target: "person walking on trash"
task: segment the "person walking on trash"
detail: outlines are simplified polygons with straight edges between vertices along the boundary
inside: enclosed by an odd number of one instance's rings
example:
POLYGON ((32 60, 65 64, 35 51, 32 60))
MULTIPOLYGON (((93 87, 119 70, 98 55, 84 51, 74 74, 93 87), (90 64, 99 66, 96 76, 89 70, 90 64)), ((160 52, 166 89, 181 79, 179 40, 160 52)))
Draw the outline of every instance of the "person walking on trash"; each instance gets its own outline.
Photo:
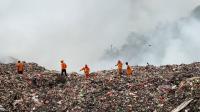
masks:
POLYGON ((24 64, 20 61, 18 61, 16 65, 18 75, 19 74, 23 74, 24 70, 24 64))
POLYGON ((87 80, 90 76, 90 69, 87 64, 79 71, 84 71, 85 75, 85 77, 87 80))
POLYGON ((122 74, 123 70, 123 65, 122 61, 118 60, 117 65, 114 65, 118 67, 118 74, 122 74))
POLYGON ((131 76, 133 73, 133 68, 130 66, 129 65, 127 61, 126 63, 127 67, 126 72, 127 76, 131 76))
POLYGON ((61 76, 65 75, 66 77, 67 75, 67 71, 66 73, 67 64, 63 61, 65 60, 61 60, 61 76))

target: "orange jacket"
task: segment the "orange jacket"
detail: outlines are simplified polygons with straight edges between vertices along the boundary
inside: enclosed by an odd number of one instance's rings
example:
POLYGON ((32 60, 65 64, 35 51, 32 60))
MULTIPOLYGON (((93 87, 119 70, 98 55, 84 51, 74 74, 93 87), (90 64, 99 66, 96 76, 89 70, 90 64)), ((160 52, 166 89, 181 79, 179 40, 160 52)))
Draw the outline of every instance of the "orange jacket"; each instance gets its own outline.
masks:
POLYGON ((61 68, 62 70, 67 68, 67 63, 66 65, 63 61, 63 63, 61 63, 61 68))
POLYGON ((133 70, 128 64, 127 69, 126 71, 127 75, 131 75, 133 71, 133 70))
POLYGON ((80 70, 83 71, 84 71, 85 74, 90 74, 90 68, 88 67, 84 67, 80 70))
POLYGON ((120 61, 117 63, 118 69, 122 69, 123 67, 123 63, 120 61))
POLYGON ((22 63, 17 63, 16 66, 18 71, 23 71, 24 69, 24 64, 22 63))

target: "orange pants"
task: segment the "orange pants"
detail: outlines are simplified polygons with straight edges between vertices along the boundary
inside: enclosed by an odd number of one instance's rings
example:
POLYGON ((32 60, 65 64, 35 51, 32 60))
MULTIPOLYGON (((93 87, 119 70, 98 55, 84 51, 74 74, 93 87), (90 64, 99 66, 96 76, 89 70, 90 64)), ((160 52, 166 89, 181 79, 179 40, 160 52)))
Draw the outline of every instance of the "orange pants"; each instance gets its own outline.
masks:
POLYGON ((86 79, 89 79, 90 78, 90 74, 85 74, 86 79))
POLYGON ((120 67, 118 70, 119 75, 120 74, 122 74, 122 69, 120 67))

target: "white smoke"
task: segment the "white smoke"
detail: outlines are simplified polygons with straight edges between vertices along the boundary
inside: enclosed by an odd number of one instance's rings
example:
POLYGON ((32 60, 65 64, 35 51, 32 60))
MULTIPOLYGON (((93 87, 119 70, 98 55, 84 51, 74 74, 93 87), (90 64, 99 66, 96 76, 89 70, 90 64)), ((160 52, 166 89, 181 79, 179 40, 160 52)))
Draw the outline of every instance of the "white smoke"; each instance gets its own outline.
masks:
POLYGON ((0 56, 0 63, 6 64, 11 63, 16 63, 18 60, 16 58, 8 56, 0 56))
POLYGON ((80 68, 85 64, 91 64, 98 60, 102 53, 105 48, 112 42, 119 43, 118 40, 128 35, 128 25, 130 9, 129 5, 129 1, 115 0, 83 0, 33 0, 35 1, 29 0, 11 0, 5 1, 1 0, 0 3, 0 47, 1 49, 0 54, 5 55, 12 56, 17 58, 21 60, 30 61, 36 62, 42 65, 44 65, 50 69, 59 69, 59 63, 62 58, 69 64, 69 71, 74 70, 76 71, 80 68))
MULTIPOLYGON (((93 68, 107 67, 111 65, 115 60, 104 61, 102 62, 99 60, 104 52, 111 44, 118 49, 118 48, 126 43, 126 39, 129 35, 130 41, 136 41, 131 39, 130 32, 135 32, 136 35, 144 36, 148 40, 147 42, 154 44, 151 49, 157 49, 158 50, 151 50, 154 53, 149 53, 145 48, 141 51, 143 55, 135 54, 139 58, 145 57, 144 62, 150 60, 159 64, 165 63, 171 61, 167 61, 168 57, 172 57, 168 53, 172 48, 174 53, 181 50, 168 47, 164 54, 161 54, 160 57, 153 55, 156 54, 163 53, 162 46, 167 46, 167 43, 163 43, 156 47, 155 44, 162 40, 171 41, 169 38, 161 37, 158 35, 165 35, 165 32, 157 31, 160 33, 155 32, 156 26, 159 24, 170 24, 178 20, 183 17, 188 16, 193 9, 200 3, 196 0, 119 0, 16 0, 0 0, 0 49, 0 55, 4 55, 16 57, 17 59, 36 62, 50 69, 59 69, 59 60, 64 59, 69 65, 69 71, 77 71, 82 66, 87 63, 93 68), (146 51, 148 55, 144 55, 146 51), (157 48, 161 46, 161 49, 157 48)), ((131 54, 126 53, 128 59, 136 64, 131 55, 131 54)), ((192 31, 188 31, 188 35, 194 35, 192 31)), ((187 59, 193 60, 190 56, 187 59)), ((185 47, 189 52, 189 47, 185 47)), ((187 42, 193 43, 192 40, 187 42)), ((122 58, 127 59, 126 56, 122 58)), ((197 56, 196 59, 200 59, 197 56)), ((182 42, 180 42, 181 47, 182 42)), ((144 41, 137 41, 140 42, 144 41)))
POLYGON ((153 64, 159 65, 164 64, 171 64, 178 63, 176 64, 185 63, 189 63, 197 61, 200 61, 200 52, 197 51, 197 49, 200 49, 200 45, 199 44, 200 40, 199 35, 200 37, 200 33, 198 30, 200 27, 200 19, 197 17, 200 17, 200 6, 195 9, 195 10, 191 11, 188 17, 183 17, 173 22, 169 22, 164 24, 160 24, 153 30, 149 32, 145 33, 141 33, 135 32, 131 33, 127 40, 127 41, 122 47, 117 49, 118 50, 108 50, 105 54, 103 59, 113 59, 113 57, 117 58, 121 58, 124 60, 129 61, 133 64, 138 64, 143 65, 147 63, 147 62, 153 64))

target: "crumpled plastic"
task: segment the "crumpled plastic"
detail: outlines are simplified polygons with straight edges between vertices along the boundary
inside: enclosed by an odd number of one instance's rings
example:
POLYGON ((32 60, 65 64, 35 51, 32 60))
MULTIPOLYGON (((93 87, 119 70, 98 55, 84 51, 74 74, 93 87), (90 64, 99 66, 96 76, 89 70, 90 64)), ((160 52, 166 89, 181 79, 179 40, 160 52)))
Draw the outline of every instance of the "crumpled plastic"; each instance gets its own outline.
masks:
POLYGON ((75 72, 69 73, 69 77, 62 76, 56 71, 50 71, 34 63, 25 63, 25 73, 21 75, 16 74, 15 64, 0 64, 0 104, 2 108, 10 112, 21 111, 28 111, 32 112, 45 111, 83 111, 89 111, 93 112, 100 111, 108 111, 115 112, 113 111, 126 112, 126 111, 145 112, 149 111, 156 112, 166 112, 171 111, 183 103, 187 99, 194 99, 181 111, 191 111, 196 112, 200 111, 199 104, 200 106, 200 63, 194 63, 190 64, 158 66, 149 65, 145 66, 134 66, 134 73, 131 77, 127 77, 124 73, 120 78, 116 70, 105 70, 92 73, 91 79, 85 79, 85 77, 75 72))

